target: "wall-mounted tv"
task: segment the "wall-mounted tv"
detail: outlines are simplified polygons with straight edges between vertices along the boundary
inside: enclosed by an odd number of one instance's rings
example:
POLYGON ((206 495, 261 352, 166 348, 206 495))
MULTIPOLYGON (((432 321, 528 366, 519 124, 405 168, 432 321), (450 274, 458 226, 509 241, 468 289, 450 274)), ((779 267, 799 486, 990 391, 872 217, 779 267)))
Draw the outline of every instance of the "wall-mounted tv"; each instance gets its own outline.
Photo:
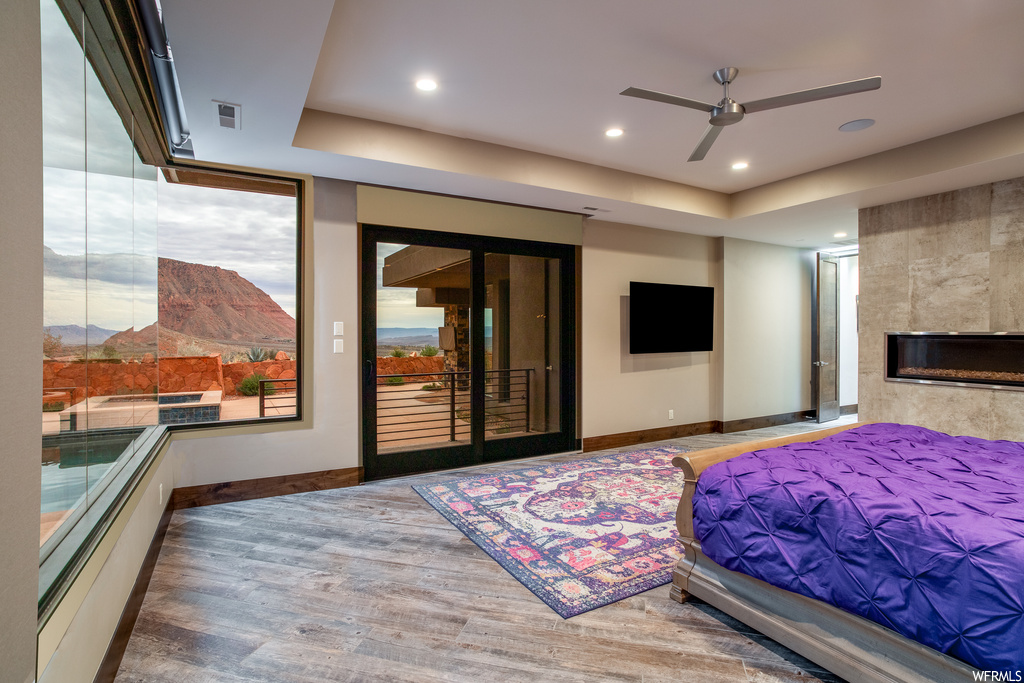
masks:
POLYGON ((712 351, 714 323, 714 288, 710 287, 639 282, 630 282, 629 309, 629 354, 642 354, 703 351, 712 351))

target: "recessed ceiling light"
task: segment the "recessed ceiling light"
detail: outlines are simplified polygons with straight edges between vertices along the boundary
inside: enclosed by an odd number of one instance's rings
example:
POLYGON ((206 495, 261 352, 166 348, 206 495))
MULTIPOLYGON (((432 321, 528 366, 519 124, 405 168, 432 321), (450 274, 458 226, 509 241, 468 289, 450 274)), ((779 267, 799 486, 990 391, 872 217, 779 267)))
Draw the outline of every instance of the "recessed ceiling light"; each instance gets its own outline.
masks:
POLYGON ((419 90, 424 91, 432 91, 437 89, 438 85, 436 81, 428 78, 424 78, 417 81, 415 85, 419 90))
POLYGON ((840 238, 847 237, 847 233, 845 232, 838 232, 834 234, 834 238, 840 238))
POLYGON ((736 162, 730 167, 734 170, 742 170, 748 168, 748 162, 736 162))
POLYGON ((845 132, 853 132, 862 130, 870 127, 875 124, 875 119, 864 118, 866 119, 858 119, 842 124, 839 128, 840 131, 845 132))
POLYGON ((623 130, 619 128, 612 128, 605 131, 605 135, 609 137, 618 137, 623 135, 623 130))

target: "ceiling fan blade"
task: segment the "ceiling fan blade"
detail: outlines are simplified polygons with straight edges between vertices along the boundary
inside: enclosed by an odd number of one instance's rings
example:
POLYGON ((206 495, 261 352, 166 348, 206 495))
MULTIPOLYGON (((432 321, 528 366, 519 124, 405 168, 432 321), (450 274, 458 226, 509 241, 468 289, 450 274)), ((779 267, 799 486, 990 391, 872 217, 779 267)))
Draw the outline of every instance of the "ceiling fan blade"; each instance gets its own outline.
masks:
POLYGON ((699 142, 694 149, 687 161, 690 162, 703 160, 710 148, 724 128, 723 126, 709 125, 699 142))
POLYGON ((620 93, 622 95, 655 101, 694 109, 710 113, 715 105, 685 98, 678 96, 660 92, 632 87, 630 87, 620 93))
POLYGON ((777 96, 753 101, 742 105, 746 114, 792 105, 878 89, 881 85, 881 78, 877 76, 795 92, 777 96))

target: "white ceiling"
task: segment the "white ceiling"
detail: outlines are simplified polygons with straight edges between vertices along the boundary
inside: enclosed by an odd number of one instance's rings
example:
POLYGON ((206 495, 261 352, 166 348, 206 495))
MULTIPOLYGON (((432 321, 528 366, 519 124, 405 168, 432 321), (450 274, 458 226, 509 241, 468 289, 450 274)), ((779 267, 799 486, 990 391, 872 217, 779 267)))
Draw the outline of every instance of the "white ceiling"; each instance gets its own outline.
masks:
MULTIPOLYGON (((1024 110, 1024 3, 1019 0, 863 0, 845 3, 799 0, 690 2, 655 0, 633 3, 610 0, 310 0, 283 3, 272 0, 163 0, 165 18, 198 158, 571 210, 589 205, 612 209, 598 218, 708 234, 725 234, 786 244, 816 246, 827 243, 835 229, 856 230, 856 209, 873 197, 864 193, 841 193, 816 205, 736 220, 684 219, 667 210, 541 187, 294 147, 291 142, 304 107, 522 149, 731 194, 998 119, 1024 110), (724 65, 741 69, 729 93, 741 102, 862 77, 882 76, 880 90, 753 114, 725 129, 703 162, 684 161, 708 124, 706 113, 617 95, 631 85, 716 103, 722 92, 710 74, 724 65), (212 99, 242 104, 242 132, 217 129, 212 99), (840 133, 837 126, 856 118, 876 118, 877 125, 857 133, 840 133), (413 81, 428 74, 441 84, 432 94, 416 91, 413 81), (602 132, 613 125, 626 131, 620 138, 608 139, 602 132), (729 169, 738 159, 751 163, 744 172, 729 169)), ((927 193, 1024 171, 1024 164, 992 159, 992 165, 935 174, 933 182, 905 183, 905 192, 927 193)))

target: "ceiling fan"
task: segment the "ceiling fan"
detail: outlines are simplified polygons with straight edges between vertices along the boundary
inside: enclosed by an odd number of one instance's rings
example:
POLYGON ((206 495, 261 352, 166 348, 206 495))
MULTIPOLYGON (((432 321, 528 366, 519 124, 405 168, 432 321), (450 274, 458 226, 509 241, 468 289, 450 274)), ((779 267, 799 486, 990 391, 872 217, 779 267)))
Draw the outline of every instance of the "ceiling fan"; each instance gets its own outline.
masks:
POLYGON ((746 114, 877 89, 881 87, 881 78, 877 76, 799 91, 739 104, 729 96, 729 85, 739 73, 737 68, 727 67, 714 72, 713 79, 724 87, 724 97, 717 105, 651 90, 630 87, 619 94, 695 109, 710 113, 710 124, 688 159, 689 162, 703 160, 724 126, 738 123, 746 114))

